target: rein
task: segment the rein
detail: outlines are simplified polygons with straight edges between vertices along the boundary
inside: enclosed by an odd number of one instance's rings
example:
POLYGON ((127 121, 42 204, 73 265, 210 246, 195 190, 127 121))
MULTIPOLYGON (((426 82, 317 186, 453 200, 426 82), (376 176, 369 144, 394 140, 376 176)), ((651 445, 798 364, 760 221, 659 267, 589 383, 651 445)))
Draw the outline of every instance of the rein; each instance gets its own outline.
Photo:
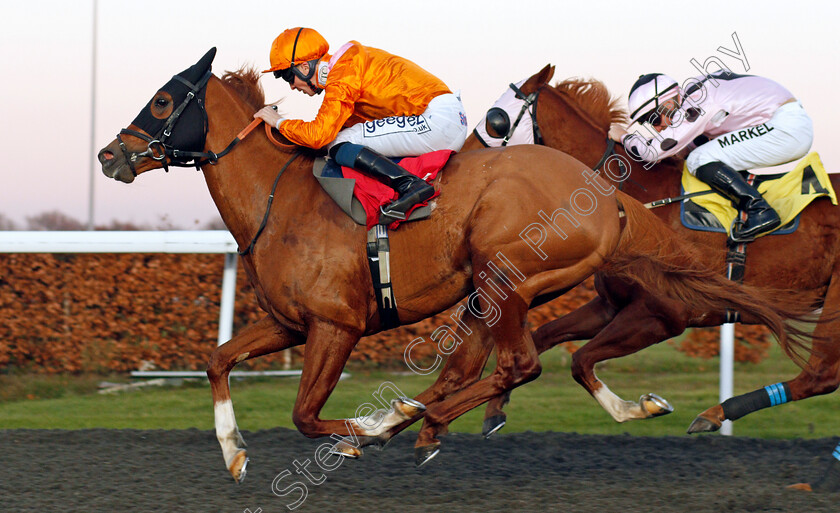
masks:
POLYGON ((605 151, 602 155, 598 162, 592 169, 596 171, 599 170, 614 153, 615 141, 608 137, 607 140, 607 147, 605 151))
MULTIPOLYGON (((643 206, 648 209, 658 208, 664 206, 687 199, 714 193, 716 191, 710 190, 701 191, 680 195, 675 197, 665 198, 646 203, 643 206)), ((597 171, 604 165, 611 156, 615 155, 614 149, 616 142, 608 137, 607 140, 607 146, 600 159, 593 169, 597 171)), ((629 180, 643 190, 647 190, 642 185, 634 181, 628 177, 627 180, 629 180)), ((624 169, 624 163, 619 160, 619 166, 624 169)), ((619 184, 619 191, 624 182, 622 180, 619 184)))
MULTIPOLYGON (((275 191, 281 176, 292 163, 295 160, 302 154, 299 150, 296 150, 289 160, 284 164, 277 174, 272 186, 271 192, 269 196, 264 216, 258 229, 248 246, 245 250, 239 250, 238 253, 241 256, 245 256, 251 253, 259 237, 267 224, 271 207, 274 199, 275 191)), ((273 136, 269 136, 273 142, 274 140, 273 136)), ((266 126, 270 132, 270 127, 266 125, 266 126)))

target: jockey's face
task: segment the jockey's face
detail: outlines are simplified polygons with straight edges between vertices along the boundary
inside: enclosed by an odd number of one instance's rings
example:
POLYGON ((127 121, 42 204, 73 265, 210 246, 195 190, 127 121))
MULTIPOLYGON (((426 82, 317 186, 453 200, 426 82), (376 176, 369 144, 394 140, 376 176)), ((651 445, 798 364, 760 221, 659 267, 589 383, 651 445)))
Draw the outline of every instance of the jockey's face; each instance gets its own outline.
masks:
MULTIPOLYGON (((300 91, 310 96, 314 96, 316 94, 312 87, 311 87, 304 81, 296 75, 294 75, 294 80, 290 84, 290 89, 300 91)), ((310 71, 309 62, 304 62, 297 66, 297 68, 303 75, 307 75, 310 71)))
POLYGON ((676 96, 665 101, 658 110, 659 115, 655 118, 656 123, 651 123, 656 131, 660 132, 671 125, 673 121, 673 115, 678 110, 680 105, 679 100, 679 96, 676 96))

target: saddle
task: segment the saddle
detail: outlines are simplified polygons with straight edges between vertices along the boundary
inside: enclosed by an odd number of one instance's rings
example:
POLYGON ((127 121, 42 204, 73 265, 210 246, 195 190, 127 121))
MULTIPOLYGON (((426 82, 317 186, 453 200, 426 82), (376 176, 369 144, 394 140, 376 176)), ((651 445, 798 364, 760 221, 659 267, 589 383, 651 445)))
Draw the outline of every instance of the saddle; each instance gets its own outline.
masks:
MULTIPOLYGON (((800 214, 804 208, 814 200, 821 197, 829 197, 834 205, 838 204, 835 192, 817 152, 812 152, 799 161, 793 170, 787 173, 770 175, 748 175, 748 182, 752 183, 776 211, 782 220, 782 225, 769 235, 779 235, 791 233, 797 229, 800 214)), ((681 221, 684 226, 693 230, 720 232, 729 234, 733 222, 739 214, 728 199, 712 191, 710 187, 691 175, 684 166, 681 182, 682 186, 682 194, 689 195, 710 191, 708 194, 697 195, 681 202, 681 221)))
MULTIPOLYGON (((395 229, 403 222, 416 221, 430 217, 432 208, 427 204, 441 193, 437 192, 427 201, 417 205, 409 211, 405 220, 395 219, 382 213, 381 207, 390 203, 397 198, 397 193, 389 187, 355 170, 340 166, 330 159, 320 158, 315 160, 313 174, 324 190, 351 219, 368 229, 366 251, 380 319, 384 330, 401 326, 390 276, 390 248, 388 229, 395 229)), ((398 163, 407 171, 429 182, 433 181, 454 152, 447 150, 441 150, 414 157, 403 158, 398 163)))
MULTIPOLYGON (((827 174, 817 153, 812 152, 798 162, 794 169, 788 173, 771 175, 760 175, 748 174, 746 178, 748 183, 754 185, 780 216, 782 222, 780 227, 766 235, 782 235, 794 232, 799 227, 799 215, 806 206, 816 199, 822 197, 829 197, 833 204, 837 206, 837 198, 827 174)), ((696 230, 729 233, 736 217, 745 215, 732 206, 730 200, 712 191, 709 186, 689 174, 684 166, 682 177, 683 194, 693 196, 681 202, 681 223, 688 228, 696 230)), ((747 242, 733 243, 728 240, 725 264, 725 276, 732 281, 741 282, 745 275, 747 242)), ((741 318, 739 312, 727 309, 725 319, 727 323, 738 322, 741 318)))
MULTIPOLYGON (((390 229, 395 229, 403 222, 416 221, 429 217, 432 210, 427 201, 414 207, 405 220, 398 220, 382 214, 381 207, 388 204, 397 198, 396 192, 387 186, 353 169, 340 166, 330 159, 320 158, 315 160, 313 174, 324 190, 348 216, 358 224, 367 226, 368 230, 379 224, 386 225, 390 229)), ((397 162, 409 172, 431 183, 454 152, 447 150, 441 150, 414 157, 403 158, 397 162)), ((438 191, 429 201, 438 196, 438 191)))

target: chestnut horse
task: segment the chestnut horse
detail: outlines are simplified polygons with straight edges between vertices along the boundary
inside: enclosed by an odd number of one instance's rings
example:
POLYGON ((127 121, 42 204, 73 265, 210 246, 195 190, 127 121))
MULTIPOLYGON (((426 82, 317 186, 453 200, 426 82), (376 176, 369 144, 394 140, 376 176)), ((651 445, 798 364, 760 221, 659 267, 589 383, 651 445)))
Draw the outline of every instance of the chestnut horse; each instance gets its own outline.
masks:
MULTIPOLYGON (((702 412, 689 427, 689 433, 716 431, 724 420, 734 420, 760 408, 833 392, 840 384, 840 321, 835 313, 840 305, 840 210, 827 199, 816 199, 801 215, 799 228, 791 234, 761 237, 748 245, 745 283, 795 291, 815 297, 814 308, 823 307, 823 317, 816 325, 809 360, 797 377, 731 399, 702 412)), ((667 402, 661 401, 664 409, 652 412, 634 402, 622 400, 595 376, 594 367, 598 362, 627 355, 682 333, 686 328, 716 326, 725 322, 725 313, 662 297, 640 286, 624 283, 600 272, 595 278, 599 296, 579 309, 541 327, 532 335, 540 353, 564 341, 589 340, 573 357, 572 372, 575 379, 619 422, 649 417, 671 412, 667 402)), ((615 153, 629 168, 619 169, 617 157, 609 157, 607 133, 611 123, 627 121, 603 84, 599 81, 567 80, 552 86, 548 84, 555 70, 549 65, 526 81, 521 88, 524 94, 540 93, 534 111, 544 144, 563 151, 596 168, 605 163, 604 175, 625 192, 644 203, 679 196, 683 160, 676 158, 667 159, 648 169, 628 156, 620 145, 615 146, 615 153)), ((657 217, 696 246, 706 265, 723 272, 726 263, 725 234, 690 230, 682 226, 678 201, 653 210, 657 217)), ((484 432, 490 432, 505 420, 501 408, 509 397, 502 395, 488 402, 484 432)), ((836 190, 840 185, 840 177, 831 174, 832 185, 836 190)), ((740 322, 751 323, 751 319, 743 317, 740 322)), ((481 146, 475 141, 467 141, 475 147, 481 146)))
POLYGON ((104 175, 127 184, 146 171, 176 165, 199 166, 224 222, 242 250, 242 261, 266 317, 214 350, 207 369, 214 402, 216 432, 227 468, 236 481, 243 479, 248 459, 233 411, 228 376, 236 363, 305 343, 304 363, 292 419, 306 437, 345 436, 343 448, 380 441, 423 415, 423 402, 434 403, 448 396, 426 412, 429 427, 415 449, 427 456, 434 455, 437 428, 490 398, 538 377, 540 362, 524 318, 530 306, 563 294, 607 263, 619 274, 639 257, 650 261, 649 275, 666 275, 664 288, 674 286, 701 305, 747 308, 787 341, 776 304, 785 305, 784 298, 763 299, 746 288, 729 287, 724 280, 694 263, 690 249, 632 198, 608 190, 606 181, 587 178, 580 162, 556 150, 537 146, 467 152, 452 157, 435 185, 444 193, 434 201, 432 218, 404 225, 390 236, 392 279, 400 320, 404 325, 435 315, 468 296, 469 318, 462 322, 482 339, 462 344, 480 350, 456 352, 455 364, 442 372, 440 381, 458 384, 434 387, 416 399, 393 400, 391 411, 351 419, 321 420, 320 413, 358 339, 382 330, 365 255, 366 230, 345 216, 311 176, 315 153, 291 146, 276 147, 264 136, 245 137, 254 112, 265 106, 255 70, 241 70, 218 78, 210 72, 214 48, 197 63, 175 77, 157 92, 135 120, 98 154, 104 175), (491 345, 499 353, 494 373, 480 381, 459 379, 479 374, 491 345), (624 210, 627 220, 621 224, 618 211, 624 210), (668 256, 657 253, 659 248, 670 248, 668 256))

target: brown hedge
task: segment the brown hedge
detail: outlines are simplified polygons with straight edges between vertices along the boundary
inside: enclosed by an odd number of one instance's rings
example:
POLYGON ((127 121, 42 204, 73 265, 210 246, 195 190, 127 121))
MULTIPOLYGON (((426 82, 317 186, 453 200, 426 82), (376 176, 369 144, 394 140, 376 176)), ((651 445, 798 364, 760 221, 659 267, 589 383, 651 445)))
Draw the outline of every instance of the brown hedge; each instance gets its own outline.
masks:
MULTIPOLYGON (((224 255, 115 254, 0 254, 0 369, 13 367, 37 373, 133 371, 148 361, 160 369, 203 370, 216 342, 224 255)), ((402 358, 406 344, 418 337, 428 339, 434 329, 444 324, 451 324, 447 311, 426 321, 362 339, 351 359, 405 368, 402 358)), ((528 320, 536 326, 564 314, 588 301, 594 294, 590 279, 562 298, 532 311, 528 320)), ((240 265, 235 306, 234 331, 263 317, 240 265)), ((246 368, 278 367, 283 361, 283 354, 264 357, 241 365, 246 368)), ((715 340, 702 340, 684 348, 691 354, 708 357, 715 340)), ((434 345, 428 342, 419 346, 413 354, 415 359, 433 357, 434 345)), ((756 356, 746 350, 746 359, 753 360, 756 356)), ((300 358, 301 352, 294 349, 294 358, 300 358)))

